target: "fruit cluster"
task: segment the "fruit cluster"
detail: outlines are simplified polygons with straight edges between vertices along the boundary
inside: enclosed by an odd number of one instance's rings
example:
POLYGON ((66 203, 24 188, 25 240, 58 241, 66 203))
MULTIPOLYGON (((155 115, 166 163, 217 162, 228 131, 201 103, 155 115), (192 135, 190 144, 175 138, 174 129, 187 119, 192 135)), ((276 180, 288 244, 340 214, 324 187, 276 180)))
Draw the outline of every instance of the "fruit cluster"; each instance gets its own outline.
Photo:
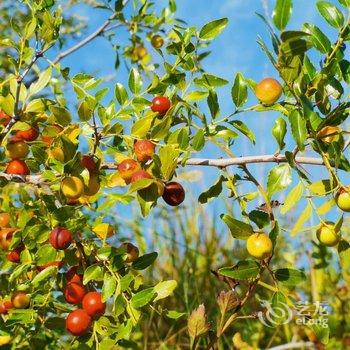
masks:
MULTIPOLYGON (((118 170, 120 177, 124 180, 126 184, 131 184, 146 179, 155 179, 157 182, 159 196, 161 196, 168 205, 177 206, 183 202, 185 198, 185 191, 181 184, 173 181, 171 182, 163 183, 157 180, 151 172, 148 162, 153 158, 157 146, 150 140, 144 139, 146 140, 138 140, 134 143, 133 150, 136 160, 132 158, 125 159, 118 164, 118 170)), ((158 113, 158 117, 163 117, 167 113, 171 106, 170 100, 167 97, 161 96, 153 98, 151 106, 152 111, 158 113)))
MULTIPOLYGON (((88 332, 93 320, 101 316, 105 313, 106 303, 102 301, 102 294, 97 291, 87 291, 83 283, 83 275, 79 273, 79 266, 73 266, 65 273, 65 286, 63 291, 63 295, 67 303, 75 305, 81 305, 81 308, 75 310, 69 313, 66 319, 66 328, 73 336, 79 336, 88 332)), ((52 247, 57 250, 65 250, 69 248, 73 242, 73 235, 71 231, 63 227, 56 227, 51 232, 48 240, 52 247)), ((30 295, 23 291, 18 291, 12 294, 11 298, 2 300, 0 304, 0 314, 7 314, 10 309, 17 308, 28 308, 30 304, 30 295)), ((7 213, 0 213, 1 236, 0 245, 4 250, 8 250, 12 242, 13 234, 16 230, 6 226, 10 225, 10 215, 7 213)), ((124 243, 119 247, 120 251, 125 253, 125 263, 133 263, 139 256, 139 251, 137 247, 130 243, 124 243)), ((20 263, 20 254, 25 246, 21 243, 18 247, 7 255, 8 260, 14 263, 20 263)), ((63 261, 54 261, 37 267, 39 272, 51 266, 62 267, 63 261)))
MULTIPOLYGON (((30 171, 26 163, 23 159, 27 157, 29 153, 29 149, 28 142, 31 142, 37 139, 39 135, 38 127, 27 126, 29 127, 25 130, 18 130, 8 139, 6 147, 6 156, 11 159, 8 163, 6 169, 6 173, 16 175, 29 175, 30 171)), ((3 126, 5 126, 10 122, 11 118, 1 111, 0 116, 1 121, 3 126)))

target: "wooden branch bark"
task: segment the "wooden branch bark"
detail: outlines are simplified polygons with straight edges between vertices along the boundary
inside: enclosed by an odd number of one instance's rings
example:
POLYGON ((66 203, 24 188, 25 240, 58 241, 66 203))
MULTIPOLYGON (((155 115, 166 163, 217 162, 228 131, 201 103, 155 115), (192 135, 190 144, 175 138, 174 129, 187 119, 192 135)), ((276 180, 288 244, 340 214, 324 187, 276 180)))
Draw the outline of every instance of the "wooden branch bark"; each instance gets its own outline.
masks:
MULTIPOLYGON (((287 162, 286 156, 281 155, 277 156, 273 155, 258 155, 256 156, 251 156, 232 158, 215 159, 203 158, 190 158, 185 162, 185 166, 204 166, 219 167, 217 168, 232 166, 237 165, 241 165, 257 163, 280 163, 287 162)), ((9 181, 21 183, 30 183, 38 185, 43 182, 45 182, 41 174, 35 174, 26 176, 16 175, 11 175, 0 171, 0 177, 9 181)), ((296 157, 294 162, 301 164, 307 164, 311 165, 324 166, 324 162, 321 158, 307 157, 296 157)), ((119 164, 113 163, 106 163, 101 166, 101 169, 108 170, 116 170, 119 164)), ((179 158, 179 164, 181 164, 183 160, 179 158)))

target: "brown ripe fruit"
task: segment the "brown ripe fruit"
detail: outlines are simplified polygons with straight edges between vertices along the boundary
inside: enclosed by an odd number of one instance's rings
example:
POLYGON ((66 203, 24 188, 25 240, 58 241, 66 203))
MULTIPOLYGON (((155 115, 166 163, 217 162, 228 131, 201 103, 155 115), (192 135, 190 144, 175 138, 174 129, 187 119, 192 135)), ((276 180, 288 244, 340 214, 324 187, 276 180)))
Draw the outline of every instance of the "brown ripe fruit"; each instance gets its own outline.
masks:
POLYGON ((4 227, 6 228, 1 228, 0 233, 0 247, 5 250, 8 250, 11 244, 13 235, 14 233, 17 229, 15 228, 8 228, 4 227))
POLYGON ((64 296, 66 301, 71 304, 77 304, 81 303, 86 293, 84 286, 82 284, 74 282, 69 282, 66 286, 64 290, 64 296))
POLYGON ((83 282, 83 276, 82 274, 78 274, 77 269, 78 271, 78 266, 73 266, 67 271, 66 276, 67 283, 71 283, 70 282, 82 284, 83 282))
POLYGON ((335 126, 325 126, 327 127, 323 127, 317 134, 317 138, 323 142, 328 144, 338 141, 340 137, 341 129, 335 126))
POLYGON ((160 115, 158 116, 164 116, 170 108, 171 106, 171 101, 165 96, 158 96, 153 98, 151 106, 151 110, 154 112, 156 112, 160 115))
POLYGON ((90 316, 89 316, 85 310, 81 309, 77 309, 69 314, 66 320, 66 328, 72 335, 76 336, 80 336, 86 334, 89 330, 92 321, 90 316))
POLYGON ((102 316, 105 312, 106 307, 106 303, 102 302, 102 297, 101 293, 97 292, 88 292, 84 297, 82 302, 82 306, 89 316, 93 317, 97 317, 102 316))
POLYGON ((36 140, 39 135, 39 133, 38 129, 34 127, 30 127, 29 129, 25 130, 20 130, 15 133, 16 138, 26 141, 32 141, 36 140))
POLYGON ((4 127, 8 125, 12 118, 4 112, 1 109, 0 111, 0 124, 4 126, 4 127))
POLYGON ((127 263, 131 263, 138 259, 139 255, 139 249, 131 243, 123 243, 121 247, 124 249, 125 249, 127 255, 125 261, 127 263))
POLYGON ((72 235, 70 231, 62 227, 56 227, 56 228, 52 230, 49 239, 50 244, 56 249, 59 250, 64 250, 68 248, 72 242, 72 235))
POLYGON ((130 182, 132 183, 145 179, 151 179, 154 177, 151 174, 144 170, 137 170, 133 175, 130 182))
POLYGON ((133 175, 136 171, 141 170, 141 168, 140 164, 136 161, 130 158, 122 161, 118 166, 118 171, 120 175, 120 176, 126 183, 130 183, 131 179, 133 175))
POLYGON ((94 157, 90 155, 83 155, 81 159, 81 165, 85 168, 90 172, 96 172, 97 168, 97 166, 95 162, 94 157))
POLYGON ((25 161, 18 159, 12 159, 8 164, 6 168, 6 172, 7 174, 18 175, 29 175, 30 173, 29 169, 25 162, 25 161))
POLYGON ((183 187, 179 183, 175 182, 170 182, 166 184, 165 183, 164 192, 162 196, 163 199, 168 205, 173 206, 177 206, 181 204, 184 201, 185 197, 185 191, 183 187))
POLYGON ((29 151, 29 147, 25 141, 20 140, 16 138, 12 138, 8 143, 6 147, 6 156, 13 159, 25 158, 28 155, 29 151))
POLYGON ((255 93, 256 97, 260 100, 260 102, 267 106, 273 105, 280 97, 282 93, 282 87, 278 81, 272 78, 266 78, 256 85, 255 89, 255 93))
POLYGON ((151 160, 155 152, 155 144, 152 142, 148 140, 139 140, 135 142, 134 147, 134 152, 138 161, 143 162, 147 162, 145 161, 151 160))
POLYGON ((4 300, 0 305, 0 314, 7 314, 9 310, 13 308, 13 305, 11 301, 9 300, 4 300))
POLYGON ((8 226, 10 222, 10 214, 8 213, 0 213, 0 226, 1 228, 4 227, 8 226))
POLYGON ((163 40, 162 36, 158 35, 154 35, 151 40, 151 44, 154 48, 159 49, 164 45, 164 38, 163 40))
POLYGON ((22 244, 19 245, 19 246, 14 249, 14 250, 9 252, 6 257, 8 261, 15 263, 20 263, 21 252, 25 249, 24 245, 22 244))
POLYGON ((11 301, 14 307, 18 309, 24 309, 29 307, 30 301, 30 297, 27 293, 23 292, 20 291, 13 294, 11 298, 11 301))

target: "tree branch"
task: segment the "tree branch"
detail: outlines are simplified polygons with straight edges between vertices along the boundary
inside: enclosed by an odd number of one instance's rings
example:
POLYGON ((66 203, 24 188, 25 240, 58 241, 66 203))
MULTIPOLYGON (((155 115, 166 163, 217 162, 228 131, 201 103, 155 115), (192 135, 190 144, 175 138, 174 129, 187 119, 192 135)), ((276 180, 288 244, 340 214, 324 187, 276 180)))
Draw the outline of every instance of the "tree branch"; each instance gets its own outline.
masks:
POLYGON ((79 42, 75 45, 68 49, 64 51, 59 53, 56 57, 53 62, 53 64, 57 64, 59 62, 64 58, 76 51, 90 42, 107 30, 107 28, 111 21, 115 18, 115 14, 114 14, 108 18, 97 30, 79 42))
MULTIPOLYGON (((260 155, 256 156, 251 156, 232 158, 219 159, 195 158, 191 158, 185 161, 185 166, 208 166, 221 168, 230 166, 257 163, 280 163, 287 162, 286 156, 280 155, 276 156, 274 155, 260 155)), ((41 174, 35 174, 26 176, 18 175, 13 175, 2 172, 0 172, 0 178, 7 179, 5 180, 21 183, 31 183, 37 185, 44 181, 41 174)), ((296 157, 294 162, 301 164, 305 164, 323 166, 325 165, 321 158, 307 157, 296 157)), ((106 163, 101 165, 101 169, 106 170, 116 170, 119 164, 113 163, 106 163)), ((181 164, 183 160, 179 158, 178 163, 181 164)))
POLYGON ((267 350, 285 350, 301 348, 303 349, 305 348, 316 349, 316 347, 314 343, 310 342, 293 342, 285 344, 270 348, 267 350))
MULTIPOLYGON (((283 163, 287 162, 286 156, 282 155, 274 156, 276 155, 258 155, 256 156, 251 156, 232 158, 215 159, 205 158, 190 158, 184 162, 186 166, 192 165, 193 166, 207 166, 223 168, 229 166, 249 164, 258 163, 283 163)), ((307 157, 296 157, 294 162, 301 164, 305 164, 323 166, 325 165, 321 158, 307 157)), ((108 169, 110 170, 117 169, 117 164, 113 163, 106 163, 102 165, 102 169, 108 169)), ((183 161, 183 159, 179 159, 178 163, 181 164, 183 161)))

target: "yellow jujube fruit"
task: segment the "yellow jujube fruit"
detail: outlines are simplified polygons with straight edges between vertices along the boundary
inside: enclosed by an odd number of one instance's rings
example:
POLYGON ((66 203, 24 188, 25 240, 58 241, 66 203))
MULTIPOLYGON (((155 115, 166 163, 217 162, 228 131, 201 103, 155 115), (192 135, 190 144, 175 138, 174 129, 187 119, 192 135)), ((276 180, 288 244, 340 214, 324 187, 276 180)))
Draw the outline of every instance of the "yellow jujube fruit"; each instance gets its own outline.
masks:
POLYGON ((9 142, 6 147, 6 154, 9 158, 13 159, 17 159, 24 158, 28 155, 29 151, 29 147, 27 143, 23 141, 17 141, 15 142, 9 142))
POLYGON ((93 231, 99 238, 104 239, 105 239, 112 236, 115 232, 114 227, 111 225, 107 223, 103 223, 96 225, 93 229, 93 231))
POLYGON ((70 176, 63 179, 61 183, 61 190, 63 194, 66 198, 75 200, 82 196, 84 193, 84 185, 82 180, 78 177, 74 176, 70 176))
POLYGON ((62 163, 64 163, 65 159, 65 155, 63 149, 58 147, 54 147, 49 150, 49 157, 50 157, 62 163))
POLYGON ((327 222, 322 224, 318 227, 318 228, 316 232, 317 237, 320 242, 326 246, 331 247, 337 245, 340 239, 340 235, 338 230, 336 230, 335 224, 332 222, 327 222))
POLYGON ((274 104, 280 97, 282 93, 282 87, 278 81, 272 78, 266 78, 256 85, 255 89, 255 93, 256 97, 260 100, 260 102, 267 106, 270 106, 274 104))
POLYGON ((270 256, 272 252, 273 246, 272 242, 268 235, 264 233, 255 233, 250 236, 247 241, 247 246, 246 246, 249 254, 257 259, 262 260, 270 256))

